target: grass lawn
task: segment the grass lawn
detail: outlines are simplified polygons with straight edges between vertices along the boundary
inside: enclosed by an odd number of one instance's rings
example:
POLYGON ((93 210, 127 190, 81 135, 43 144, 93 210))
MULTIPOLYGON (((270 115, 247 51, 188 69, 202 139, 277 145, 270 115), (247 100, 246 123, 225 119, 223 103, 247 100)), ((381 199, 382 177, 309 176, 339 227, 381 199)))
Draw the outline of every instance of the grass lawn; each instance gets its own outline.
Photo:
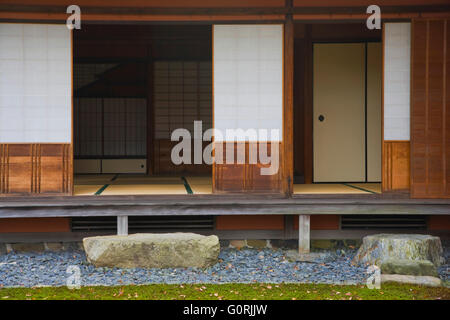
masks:
POLYGON ((55 299, 62 300, 68 299, 125 300, 224 300, 230 299, 237 300, 241 299, 272 300, 318 300, 322 299, 345 300, 359 300, 400 299, 412 300, 435 299, 450 300, 450 288, 432 288, 390 283, 382 285, 380 290, 368 288, 364 286, 348 286, 317 284, 261 284, 227 284, 215 285, 211 284, 181 285, 172 285, 160 284, 136 286, 130 285, 126 286, 110 287, 97 286, 71 290, 66 287, 20 288, 6 288, 0 289, 0 300, 51 300, 55 299))

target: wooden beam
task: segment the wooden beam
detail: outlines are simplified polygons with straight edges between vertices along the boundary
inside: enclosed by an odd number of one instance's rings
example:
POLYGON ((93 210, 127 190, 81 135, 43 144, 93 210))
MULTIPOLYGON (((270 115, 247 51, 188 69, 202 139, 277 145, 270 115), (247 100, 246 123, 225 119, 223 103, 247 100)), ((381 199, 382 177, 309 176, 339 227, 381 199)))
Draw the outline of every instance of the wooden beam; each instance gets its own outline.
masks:
POLYGON ((113 205, 87 205, 55 206, 18 207, 0 208, 0 220, 3 218, 76 217, 99 216, 176 216, 205 215, 307 215, 311 214, 322 215, 334 215, 338 214, 361 215, 405 214, 412 215, 447 215, 450 210, 450 205, 430 204, 426 205, 388 204, 381 205, 371 204, 293 204, 272 204, 268 203, 238 204, 234 203, 226 204, 215 204, 207 203, 194 205, 184 204, 166 204, 155 204, 139 205, 135 204, 113 205))
MULTIPOLYGON (((292 13, 297 14, 321 14, 325 15, 334 14, 362 14, 366 15, 367 6, 312 6, 308 6, 286 7, 263 6, 259 7, 255 6, 241 7, 224 6, 220 7, 189 7, 139 6, 93 6, 82 6, 82 13, 88 15, 94 14, 129 15, 223 15, 228 16, 233 15, 237 16, 246 15, 283 15, 292 13)), ((450 11, 450 6, 447 4, 438 4, 430 5, 424 0, 422 5, 413 5, 381 6, 382 13, 429 13, 450 11)), ((49 5, 9 4, 0 4, 0 11, 11 12, 42 13, 50 14, 65 13, 67 6, 57 5, 49 5)))
POLYGON ((298 246, 298 250, 299 254, 306 254, 310 252, 310 215, 299 215, 299 233, 298 246))

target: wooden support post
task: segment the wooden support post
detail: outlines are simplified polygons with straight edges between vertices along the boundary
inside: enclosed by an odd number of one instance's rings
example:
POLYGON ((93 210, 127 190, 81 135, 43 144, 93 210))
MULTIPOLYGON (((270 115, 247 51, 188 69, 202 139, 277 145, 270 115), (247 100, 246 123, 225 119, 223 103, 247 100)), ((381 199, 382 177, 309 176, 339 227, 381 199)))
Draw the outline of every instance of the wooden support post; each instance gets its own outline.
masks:
POLYGON ((291 196, 293 191, 293 119, 294 71, 294 25, 292 12, 293 4, 293 0, 286 0, 286 9, 290 12, 286 15, 284 27, 284 90, 283 123, 283 152, 281 153, 282 159, 281 164, 282 162, 283 181, 282 185, 283 191, 287 196, 291 196))
POLYGON ((117 216, 117 235, 128 235, 128 216, 117 216))
POLYGON ((305 254, 310 253, 310 215, 299 215, 299 254, 305 254))
POLYGON ((154 160, 155 156, 154 145, 154 126, 155 120, 154 114, 153 91, 153 61, 151 56, 152 52, 151 48, 149 46, 148 50, 147 71, 147 174, 152 175, 155 173, 154 160))

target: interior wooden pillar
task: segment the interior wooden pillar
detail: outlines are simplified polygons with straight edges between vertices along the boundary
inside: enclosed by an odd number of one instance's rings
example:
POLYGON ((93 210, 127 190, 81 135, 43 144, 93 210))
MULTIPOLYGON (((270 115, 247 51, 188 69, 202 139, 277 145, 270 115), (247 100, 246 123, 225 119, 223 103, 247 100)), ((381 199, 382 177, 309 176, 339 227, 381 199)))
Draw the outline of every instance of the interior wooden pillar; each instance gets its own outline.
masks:
POLYGON ((313 183, 313 141, 312 137, 313 133, 313 109, 312 94, 313 90, 312 85, 312 42, 311 37, 312 29, 310 24, 305 26, 305 63, 304 82, 304 114, 303 118, 304 132, 304 183, 309 184, 313 183))
POLYGON ((153 174, 154 172, 154 137, 154 115, 153 92, 153 62, 151 54, 151 49, 150 46, 148 50, 147 75, 147 136, 147 174, 153 174))

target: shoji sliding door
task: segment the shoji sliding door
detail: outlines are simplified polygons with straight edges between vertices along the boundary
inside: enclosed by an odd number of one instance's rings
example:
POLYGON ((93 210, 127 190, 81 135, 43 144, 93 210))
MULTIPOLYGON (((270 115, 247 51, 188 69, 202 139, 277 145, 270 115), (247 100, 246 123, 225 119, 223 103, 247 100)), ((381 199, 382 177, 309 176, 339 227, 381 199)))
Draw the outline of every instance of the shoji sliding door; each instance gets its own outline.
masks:
POLYGON ((283 109, 283 25, 215 25, 213 31, 213 52, 214 128, 222 131, 223 137, 215 136, 215 141, 234 145, 235 149, 245 148, 247 156, 244 163, 231 163, 214 164, 214 191, 219 192, 281 192, 281 169, 270 175, 261 175, 261 168, 269 165, 261 163, 249 163, 250 147, 259 140, 267 142, 266 146, 270 151, 271 145, 280 146, 282 137, 283 109), (226 130, 233 130, 242 129, 245 133, 252 129, 257 132, 261 129, 268 130, 268 136, 261 136, 253 137, 249 136, 233 138, 226 137, 226 130), (278 130, 278 136, 271 136, 271 130, 278 130))
POLYGON ((71 146, 72 124, 71 34, 65 25, 28 24, 14 24, 0 23, 0 194, 22 194, 41 193, 64 194, 71 193, 72 183, 72 150, 71 146))

